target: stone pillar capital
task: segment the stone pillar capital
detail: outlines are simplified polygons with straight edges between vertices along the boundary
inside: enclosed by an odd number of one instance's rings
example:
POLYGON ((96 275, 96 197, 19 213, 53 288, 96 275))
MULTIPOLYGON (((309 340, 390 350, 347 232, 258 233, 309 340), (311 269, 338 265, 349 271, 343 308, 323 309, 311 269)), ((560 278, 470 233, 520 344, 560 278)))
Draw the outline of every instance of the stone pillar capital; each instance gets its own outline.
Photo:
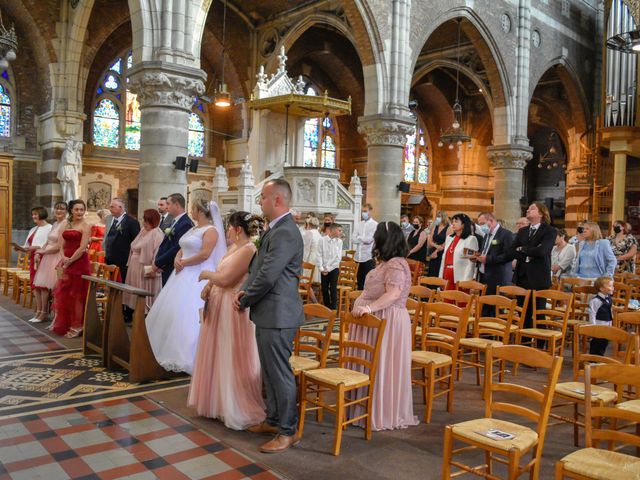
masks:
POLYGON ((358 118, 358 131, 365 136, 368 146, 389 146, 404 147, 406 143, 406 135, 412 133, 415 128, 415 121, 409 117, 405 116, 387 115, 371 115, 358 118))
POLYGON ((205 90, 204 82, 206 78, 206 74, 203 70, 187 66, 159 61, 147 61, 135 65, 129 72, 129 87, 131 91, 137 94, 141 109, 148 107, 162 107, 179 109, 190 112, 192 108, 195 97, 203 94, 205 90))
POLYGON ((527 162, 533 158, 533 148, 529 146, 515 145, 500 145, 498 146, 491 146, 487 147, 487 155, 494 169, 507 169, 524 170, 527 162))

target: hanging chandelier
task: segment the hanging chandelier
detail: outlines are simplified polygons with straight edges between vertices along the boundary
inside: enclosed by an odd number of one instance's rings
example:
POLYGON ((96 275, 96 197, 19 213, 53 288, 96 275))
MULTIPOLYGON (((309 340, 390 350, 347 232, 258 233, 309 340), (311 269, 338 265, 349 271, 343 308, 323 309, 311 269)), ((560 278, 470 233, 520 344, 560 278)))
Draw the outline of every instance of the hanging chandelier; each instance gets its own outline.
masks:
POLYGON ((548 149, 546 153, 540 154, 537 167, 543 169, 551 170, 559 167, 566 170, 566 158, 561 150, 560 141, 556 132, 550 132, 548 139, 548 149))
POLYGON ((14 61, 16 58, 16 54, 18 47, 17 38, 13 24, 10 29, 6 29, 2 21, 1 11, 0 13, 0 68, 7 68, 10 62, 14 61))
POLYGON ((460 62, 460 38, 461 20, 458 20, 457 31, 457 50, 456 73, 456 95, 452 110, 454 119, 450 127, 445 131, 441 130, 441 134, 437 146, 443 148, 445 144, 448 145, 448 149, 453 150, 456 145, 459 149, 466 142, 468 148, 472 148, 471 138, 464 130, 462 126, 463 116, 463 110, 459 98, 459 84, 460 62))
POLYGON ((215 105, 218 107, 226 108, 231 106, 232 100, 230 93, 228 92, 224 77, 225 71, 225 56, 226 24, 227 4, 227 0, 224 0, 223 13, 222 44, 221 67, 221 81, 218 89, 216 89, 215 96, 215 105))

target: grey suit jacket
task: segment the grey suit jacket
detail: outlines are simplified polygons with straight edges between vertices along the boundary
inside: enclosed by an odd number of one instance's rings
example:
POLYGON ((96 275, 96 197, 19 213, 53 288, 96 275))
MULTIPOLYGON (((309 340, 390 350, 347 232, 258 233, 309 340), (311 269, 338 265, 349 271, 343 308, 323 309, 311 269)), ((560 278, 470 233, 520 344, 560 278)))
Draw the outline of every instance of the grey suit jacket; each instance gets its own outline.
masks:
POLYGON ((159 226, 159 227, 164 233, 165 229, 170 228, 174 218, 172 215, 168 214, 167 213, 167 217, 161 223, 159 226))
POLYGON ((254 256, 249 267, 249 276, 242 289, 245 293, 240 302, 242 308, 250 307, 250 317, 257 327, 266 328, 295 328, 301 325, 304 320, 302 300, 298 291, 299 283, 299 276, 302 272, 303 248, 303 242, 299 229, 289 213, 263 235, 260 242, 260 248, 254 256))

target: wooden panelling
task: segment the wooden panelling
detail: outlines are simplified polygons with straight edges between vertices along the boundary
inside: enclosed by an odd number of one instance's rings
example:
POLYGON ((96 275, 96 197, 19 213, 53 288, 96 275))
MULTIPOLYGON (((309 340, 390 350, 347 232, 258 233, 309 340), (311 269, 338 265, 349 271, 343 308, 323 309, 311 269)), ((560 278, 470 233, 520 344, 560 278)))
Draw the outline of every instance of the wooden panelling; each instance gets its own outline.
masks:
POLYGON ((10 249, 11 235, 12 215, 12 194, 11 190, 12 180, 12 156, 0 154, 0 267, 8 266, 11 254, 10 249))

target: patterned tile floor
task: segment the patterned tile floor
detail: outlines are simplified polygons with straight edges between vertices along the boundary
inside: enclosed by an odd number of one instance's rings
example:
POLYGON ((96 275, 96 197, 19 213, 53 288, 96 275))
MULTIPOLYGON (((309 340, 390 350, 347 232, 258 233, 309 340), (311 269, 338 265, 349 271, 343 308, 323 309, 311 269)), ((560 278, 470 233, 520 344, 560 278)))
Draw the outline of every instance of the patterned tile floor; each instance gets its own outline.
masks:
POLYGON ((67 347, 59 343, 52 338, 32 327, 26 322, 18 318, 13 314, 0 306, 0 357, 7 357, 15 355, 46 351, 59 350, 67 347))
POLYGON ((72 408, 59 409, 37 415, 35 414, 0 420, 0 479, 27 480, 42 478, 49 480, 68 479, 116 479, 120 478, 141 479, 209 479, 230 480, 251 479, 262 480, 283 478, 195 427, 157 404, 142 397, 132 397, 72 408))

